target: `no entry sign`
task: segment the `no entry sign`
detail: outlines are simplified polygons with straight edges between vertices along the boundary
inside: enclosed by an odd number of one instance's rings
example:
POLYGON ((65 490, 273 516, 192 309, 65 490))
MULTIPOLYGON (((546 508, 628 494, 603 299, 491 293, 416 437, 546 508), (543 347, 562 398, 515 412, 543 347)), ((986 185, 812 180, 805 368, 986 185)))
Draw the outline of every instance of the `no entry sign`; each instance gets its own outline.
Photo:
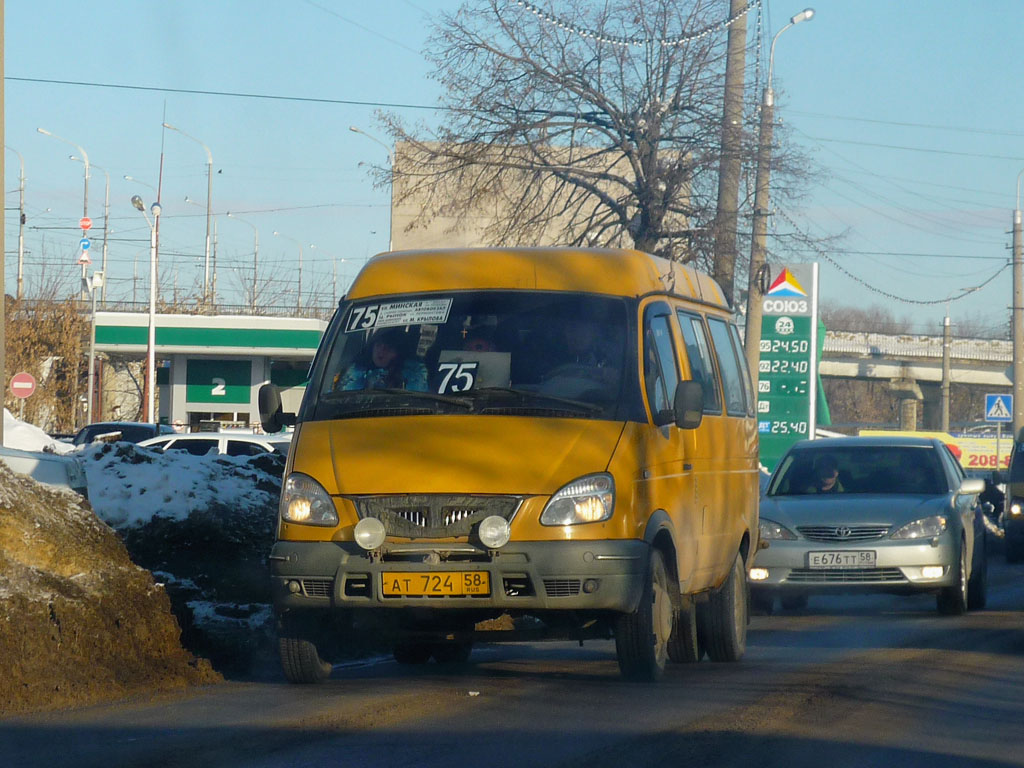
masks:
POLYGON ((33 394, 36 388, 36 381, 32 375, 26 372, 18 372, 11 377, 10 388, 13 395, 22 399, 27 398, 33 394))

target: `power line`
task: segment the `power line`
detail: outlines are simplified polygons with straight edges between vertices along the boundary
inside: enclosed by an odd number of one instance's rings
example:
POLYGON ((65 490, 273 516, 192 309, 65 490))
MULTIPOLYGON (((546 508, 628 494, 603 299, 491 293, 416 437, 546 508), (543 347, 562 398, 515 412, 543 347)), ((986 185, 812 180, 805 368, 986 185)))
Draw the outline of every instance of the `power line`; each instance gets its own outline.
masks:
POLYGON ((861 117, 833 115, 795 110, 786 110, 790 114, 827 119, 902 127, 910 127, 944 131, 998 136, 1015 137, 1024 136, 1024 132, 1017 131, 977 129, 959 126, 953 126, 908 122, 892 121, 861 117))
POLYGON ((215 96, 309 103, 316 103, 379 108, 429 110, 443 111, 457 111, 454 107, 351 100, 266 94, 242 92, 132 85, 119 83, 108 83, 41 78, 33 78, 5 76, 4 81, 65 85, 84 87, 152 92, 215 96))
POLYGON ((821 142, 836 143, 915 152, 987 159, 1008 160, 1016 162, 1024 162, 1024 157, 1018 156, 995 155, 978 153, 973 153, 925 148, 851 140, 822 138, 808 135, 810 139, 821 142))

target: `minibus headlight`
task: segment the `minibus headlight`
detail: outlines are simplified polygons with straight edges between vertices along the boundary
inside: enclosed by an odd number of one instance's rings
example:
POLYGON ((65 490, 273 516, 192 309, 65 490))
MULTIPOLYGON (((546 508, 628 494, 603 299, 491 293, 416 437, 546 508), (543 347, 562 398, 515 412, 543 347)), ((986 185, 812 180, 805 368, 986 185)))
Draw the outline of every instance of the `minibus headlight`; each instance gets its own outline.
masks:
POLYGON ((564 486, 554 494, 545 507, 540 518, 541 524, 551 526, 572 525, 604 521, 611 517, 614 509, 614 481, 609 473, 599 473, 577 479, 564 486))
POLYGON ((336 526, 339 520, 332 500, 322 486, 309 476, 299 473, 293 473, 288 476, 283 484, 279 508, 281 518, 286 522, 322 526, 336 526))
POLYGON ((1010 514, 1015 517, 1020 515, 1024 512, 1024 508, 1022 508, 1022 503, 1020 499, 1014 499, 1010 507, 1010 514))

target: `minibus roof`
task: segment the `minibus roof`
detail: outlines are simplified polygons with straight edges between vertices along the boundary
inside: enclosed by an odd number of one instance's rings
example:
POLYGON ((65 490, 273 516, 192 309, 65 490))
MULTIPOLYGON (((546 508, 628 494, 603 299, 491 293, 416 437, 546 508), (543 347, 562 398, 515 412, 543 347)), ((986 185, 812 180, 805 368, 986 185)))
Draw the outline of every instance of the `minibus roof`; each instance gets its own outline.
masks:
POLYGON ((494 248, 415 250, 383 253, 372 258, 359 273, 347 295, 350 300, 391 294, 484 289, 567 291, 634 297, 655 293, 670 293, 728 309, 728 305, 718 284, 709 276, 690 267, 636 250, 551 247, 547 248, 494 248))

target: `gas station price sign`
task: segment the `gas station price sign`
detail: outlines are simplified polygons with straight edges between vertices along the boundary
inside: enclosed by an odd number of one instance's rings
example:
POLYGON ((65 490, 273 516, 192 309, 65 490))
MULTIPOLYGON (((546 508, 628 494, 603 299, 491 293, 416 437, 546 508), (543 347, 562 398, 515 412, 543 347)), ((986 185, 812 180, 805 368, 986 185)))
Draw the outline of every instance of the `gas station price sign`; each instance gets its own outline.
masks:
POLYGON ((817 264, 804 264, 782 269, 763 297, 763 315, 759 349, 757 405, 761 463, 771 470, 793 442, 814 437, 817 375, 817 264))

